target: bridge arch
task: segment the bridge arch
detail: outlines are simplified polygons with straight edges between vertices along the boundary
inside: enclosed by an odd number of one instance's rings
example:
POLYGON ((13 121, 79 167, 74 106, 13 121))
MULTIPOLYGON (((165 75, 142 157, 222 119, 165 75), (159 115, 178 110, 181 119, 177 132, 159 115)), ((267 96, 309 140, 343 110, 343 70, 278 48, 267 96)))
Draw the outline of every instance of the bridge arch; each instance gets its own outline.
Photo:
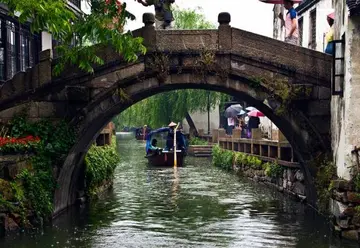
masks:
MULTIPOLYGON (((264 104, 265 99, 272 99, 274 107, 282 104, 265 86, 252 87, 256 82, 243 77, 231 71, 225 78, 210 72, 203 78, 198 76, 196 68, 183 71, 173 70, 169 71, 165 78, 159 81, 158 72, 148 71, 140 77, 134 77, 118 80, 114 86, 102 91, 89 103, 79 111, 72 121, 72 125, 77 129, 78 133, 76 142, 65 161, 58 178, 59 186, 55 193, 55 214, 75 202, 76 198, 78 178, 81 174, 84 157, 92 142, 97 136, 104 126, 116 116, 129 107, 144 99, 159 93, 173 90, 186 89, 205 89, 225 93, 247 102, 261 111, 281 130, 291 145, 300 163, 305 176, 306 193, 309 201, 315 204, 316 195, 313 180, 314 171, 307 163, 317 151, 329 150, 329 141, 324 138, 308 118, 306 112, 296 108, 289 112, 279 115, 276 110, 264 104), (122 94, 127 94, 128 100, 119 94, 119 84, 122 94)), ((142 72, 146 71, 143 67, 142 72)))
POLYGON ((95 48, 104 65, 95 67, 92 75, 70 66, 58 77, 53 76, 52 71, 54 64, 50 50, 44 51, 40 54, 39 63, 27 71, 16 74, 12 80, 6 81, 0 89, 0 118, 2 113, 29 102, 39 102, 48 104, 51 111, 48 118, 61 119, 66 117, 72 119, 71 123, 77 131, 77 140, 60 171, 54 202, 55 214, 74 203, 78 179, 81 169, 81 163, 86 152, 94 138, 111 118, 135 103, 157 93, 176 89, 195 88, 219 91, 243 99, 260 110, 276 124, 289 141, 302 166, 306 179, 307 198, 314 204, 316 197, 313 182, 314 170, 306 164, 318 151, 325 152, 330 151, 330 121, 331 71, 332 57, 323 53, 296 46, 231 27, 229 13, 220 13, 218 18, 219 28, 212 30, 154 30, 154 15, 145 12, 143 17, 144 27, 132 32, 135 37, 142 37, 148 52, 134 63, 127 63, 111 46, 96 46, 95 48), (271 98, 274 106, 283 104, 284 98, 281 94, 275 94, 271 84, 277 81, 285 82, 285 96, 291 89, 300 86, 306 89, 307 94, 295 99, 285 99, 286 103, 292 106, 291 111, 282 115, 265 105, 262 101, 271 98), (119 96, 119 91, 128 95, 133 100, 128 102, 119 96))

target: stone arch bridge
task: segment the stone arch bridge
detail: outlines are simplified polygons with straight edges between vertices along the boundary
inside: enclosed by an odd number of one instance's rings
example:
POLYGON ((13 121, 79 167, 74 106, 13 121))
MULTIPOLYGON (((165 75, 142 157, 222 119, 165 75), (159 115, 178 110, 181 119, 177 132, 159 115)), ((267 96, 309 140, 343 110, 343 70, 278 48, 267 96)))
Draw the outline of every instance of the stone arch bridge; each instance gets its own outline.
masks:
POLYGON ((133 36, 142 36, 148 53, 133 63, 127 63, 110 47, 98 48, 98 54, 105 61, 104 65, 96 67, 93 74, 84 73, 75 68, 67 68, 60 77, 52 78, 52 69, 56 61, 52 61, 51 50, 43 51, 40 55, 39 64, 25 72, 17 73, 13 79, 5 82, 0 90, 0 120, 5 122, 23 106, 30 106, 28 111, 31 118, 68 118, 77 131, 77 140, 70 152, 58 176, 59 187, 55 193, 55 214, 59 212, 75 202, 78 178, 83 168, 83 159, 91 143, 103 127, 115 116, 136 102, 161 92, 178 89, 193 88, 220 91, 242 99, 259 109, 276 124, 290 142, 302 166, 306 178, 307 198, 314 202, 316 198, 313 183, 314 170, 307 165, 316 153, 330 151, 330 71, 332 58, 328 55, 230 27, 230 14, 221 12, 218 17, 219 27, 214 30, 165 30, 155 31, 154 26, 154 15, 146 13, 143 17, 144 27, 133 32, 133 36), (264 105, 266 98, 270 104, 264 105))

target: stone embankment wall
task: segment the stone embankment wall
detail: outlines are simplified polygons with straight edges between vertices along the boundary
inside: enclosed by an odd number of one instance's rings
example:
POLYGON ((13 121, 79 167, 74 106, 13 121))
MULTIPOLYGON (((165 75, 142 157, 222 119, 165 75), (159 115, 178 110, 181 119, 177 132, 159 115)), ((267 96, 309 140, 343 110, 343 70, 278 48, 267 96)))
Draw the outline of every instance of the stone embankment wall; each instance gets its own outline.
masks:
POLYGON ((357 192, 357 188, 355 184, 344 180, 333 180, 330 186, 331 194, 331 198, 329 204, 331 214, 335 232, 337 232, 341 237, 353 240, 359 240, 360 236, 360 193, 357 192))
POLYGON ((304 181, 304 174, 298 169, 287 168, 283 168, 283 172, 276 177, 267 176, 266 169, 262 168, 257 168, 255 169, 248 165, 242 165, 234 164, 233 169, 238 175, 242 175, 247 177, 255 181, 263 183, 269 186, 277 188, 281 192, 286 193, 302 201, 306 200, 306 193, 304 181))
POLYGON ((29 161, 31 157, 27 155, 2 155, 0 158, 0 226, 0 236, 4 236, 6 233, 18 231, 23 228, 32 228, 36 226, 42 225, 42 218, 36 218, 33 212, 29 210, 26 215, 20 215, 16 208, 18 208, 19 203, 17 200, 16 190, 13 183, 14 183, 20 173, 25 169, 31 169, 31 164, 29 161))
POLYGON ((251 179, 265 184, 269 186, 277 188, 280 191, 288 194, 302 201, 306 201, 306 193, 305 178, 303 172, 298 168, 293 168, 281 165, 274 161, 270 162, 262 160, 256 156, 240 152, 236 152, 229 150, 220 148, 217 144, 213 148, 213 165, 229 171, 233 171, 240 176, 245 176, 251 179))

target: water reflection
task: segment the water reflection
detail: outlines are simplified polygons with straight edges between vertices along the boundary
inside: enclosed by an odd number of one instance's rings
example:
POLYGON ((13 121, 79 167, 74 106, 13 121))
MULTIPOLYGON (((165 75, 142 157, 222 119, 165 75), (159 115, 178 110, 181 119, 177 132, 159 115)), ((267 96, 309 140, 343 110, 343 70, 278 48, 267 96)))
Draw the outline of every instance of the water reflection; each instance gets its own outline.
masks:
POLYGON ((41 234, 10 237, 0 242, 0 247, 90 247, 94 248, 107 247, 264 247, 292 247, 319 248, 358 247, 355 243, 341 242, 331 235, 326 221, 309 208, 291 200, 277 192, 209 166, 210 159, 187 158, 186 167, 170 168, 148 168, 144 153, 144 143, 131 140, 122 141, 119 150, 122 160, 115 177, 114 188, 97 201, 84 208, 70 211, 54 221, 53 227, 47 227, 41 234))

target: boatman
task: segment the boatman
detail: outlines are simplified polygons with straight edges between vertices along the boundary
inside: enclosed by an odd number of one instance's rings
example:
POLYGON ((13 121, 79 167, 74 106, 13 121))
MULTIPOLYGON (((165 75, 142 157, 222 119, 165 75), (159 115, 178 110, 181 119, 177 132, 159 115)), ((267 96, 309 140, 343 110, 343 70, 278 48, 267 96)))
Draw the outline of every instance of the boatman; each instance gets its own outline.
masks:
POLYGON ((174 130, 177 125, 176 123, 172 122, 167 126, 169 127, 169 131, 167 137, 166 146, 167 150, 172 150, 174 145, 174 130))

